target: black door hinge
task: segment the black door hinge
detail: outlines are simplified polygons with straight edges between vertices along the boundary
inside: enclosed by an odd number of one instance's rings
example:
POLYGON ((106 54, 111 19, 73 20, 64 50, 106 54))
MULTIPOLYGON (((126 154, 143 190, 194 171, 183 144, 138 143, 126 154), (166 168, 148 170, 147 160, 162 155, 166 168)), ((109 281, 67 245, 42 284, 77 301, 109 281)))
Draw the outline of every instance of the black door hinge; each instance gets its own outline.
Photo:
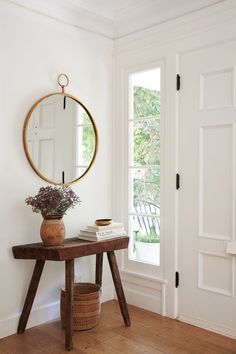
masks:
POLYGON ((177 172, 176 177, 176 189, 177 191, 180 187, 180 176, 177 172))
POLYGON ((180 76, 181 75, 177 74, 176 79, 176 88, 178 92, 180 89, 180 76))
POLYGON ((179 272, 175 272, 175 287, 178 288, 179 286, 179 272))

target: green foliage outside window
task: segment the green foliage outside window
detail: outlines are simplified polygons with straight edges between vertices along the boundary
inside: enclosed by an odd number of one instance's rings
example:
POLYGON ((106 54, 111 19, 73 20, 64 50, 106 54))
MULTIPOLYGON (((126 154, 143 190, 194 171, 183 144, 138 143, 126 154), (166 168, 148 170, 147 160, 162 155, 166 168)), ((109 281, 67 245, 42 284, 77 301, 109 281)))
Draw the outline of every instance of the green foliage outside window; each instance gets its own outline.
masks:
POLYGON ((153 203, 158 207, 160 204, 160 171, 158 167, 147 168, 138 170, 138 166, 154 165, 160 166, 160 92, 141 87, 134 86, 133 98, 134 120, 144 118, 151 117, 149 118, 155 117, 156 119, 134 121, 133 126, 133 165, 137 167, 134 173, 134 177, 133 181, 134 185, 134 207, 137 207, 138 201, 143 200, 153 203))
MULTIPOLYGON (((134 86, 133 93, 133 112, 134 117, 133 128, 133 158, 132 165, 138 168, 133 169, 133 202, 134 210, 138 213, 155 213, 160 207, 160 92, 141 87, 134 86), (147 208, 150 204, 150 209, 147 208)), ((133 216, 133 224, 134 240, 149 243, 160 243, 160 237, 158 217, 154 218, 143 216, 141 225, 137 226, 140 223, 137 223, 139 216, 133 216), (144 222, 147 225, 144 227, 144 222)), ((134 251, 137 248, 134 242, 134 251)))
POLYGON ((82 129, 83 129, 82 141, 83 151, 83 163, 84 165, 88 165, 90 163, 94 153, 95 146, 94 142, 95 140, 93 127, 89 117, 88 117, 87 113, 84 112, 83 115, 83 124, 84 124, 82 129))
POLYGON ((160 116, 160 93, 161 92, 141 87, 135 86, 134 87, 134 91, 133 96, 134 100, 134 119, 137 118, 156 116, 160 116))
POLYGON ((140 232, 135 235, 135 241, 149 243, 160 243, 160 239, 158 235, 156 234, 156 230, 155 232, 148 235, 140 233, 140 232))

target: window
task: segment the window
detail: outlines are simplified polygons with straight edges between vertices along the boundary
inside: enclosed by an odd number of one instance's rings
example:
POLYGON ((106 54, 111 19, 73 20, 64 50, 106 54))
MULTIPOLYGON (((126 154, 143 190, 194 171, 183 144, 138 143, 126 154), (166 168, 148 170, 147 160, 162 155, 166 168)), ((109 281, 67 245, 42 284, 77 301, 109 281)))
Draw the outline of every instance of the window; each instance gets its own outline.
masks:
POLYGON ((161 72, 160 68, 154 68, 152 69, 133 73, 129 75, 129 163, 128 167, 129 173, 129 191, 128 195, 129 203, 129 233, 131 236, 129 254, 129 259, 155 265, 160 265, 160 82, 161 72))
POLYGON ((86 111, 80 106, 78 106, 76 115, 77 119, 76 124, 76 157, 75 174, 76 178, 82 175, 86 170, 91 161, 94 154, 94 150, 95 146, 94 141, 94 130, 90 119, 86 111))

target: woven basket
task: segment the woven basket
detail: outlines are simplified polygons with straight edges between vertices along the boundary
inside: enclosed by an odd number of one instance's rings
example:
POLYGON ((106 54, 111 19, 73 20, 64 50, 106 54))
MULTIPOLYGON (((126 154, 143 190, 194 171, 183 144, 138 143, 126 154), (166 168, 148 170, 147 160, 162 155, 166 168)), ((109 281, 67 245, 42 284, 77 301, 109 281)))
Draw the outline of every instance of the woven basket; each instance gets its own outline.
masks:
MULTIPOLYGON (((100 285, 89 283, 74 283, 74 299, 72 307, 73 321, 73 330, 78 331, 87 330, 97 325, 100 316, 101 308, 101 289, 100 285)), ((65 326, 65 289, 61 288, 61 301, 60 303, 61 319, 63 327, 65 326)))

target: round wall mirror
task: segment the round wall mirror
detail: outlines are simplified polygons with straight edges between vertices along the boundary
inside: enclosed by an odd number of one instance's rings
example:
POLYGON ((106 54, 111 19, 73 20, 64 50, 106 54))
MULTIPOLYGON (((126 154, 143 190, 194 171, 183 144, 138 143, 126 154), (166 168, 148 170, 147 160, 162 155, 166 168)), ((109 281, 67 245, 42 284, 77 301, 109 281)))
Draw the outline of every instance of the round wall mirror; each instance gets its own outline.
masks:
POLYGON ((61 74, 58 79, 59 84, 62 88, 62 93, 52 93, 38 100, 32 107, 27 115, 25 122, 23 136, 24 147, 28 161, 36 173, 42 178, 48 182, 54 184, 70 184, 76 182, 86 174, 92 165, 97 152, 98 138, 97 130, 93 119, 87 108, 76 98, 71 95, 64 92, 64 87, 67 85, 62 85, 59 80, 62 75, 66 77, 68 85, 68 79, 66 75, 61 74))

